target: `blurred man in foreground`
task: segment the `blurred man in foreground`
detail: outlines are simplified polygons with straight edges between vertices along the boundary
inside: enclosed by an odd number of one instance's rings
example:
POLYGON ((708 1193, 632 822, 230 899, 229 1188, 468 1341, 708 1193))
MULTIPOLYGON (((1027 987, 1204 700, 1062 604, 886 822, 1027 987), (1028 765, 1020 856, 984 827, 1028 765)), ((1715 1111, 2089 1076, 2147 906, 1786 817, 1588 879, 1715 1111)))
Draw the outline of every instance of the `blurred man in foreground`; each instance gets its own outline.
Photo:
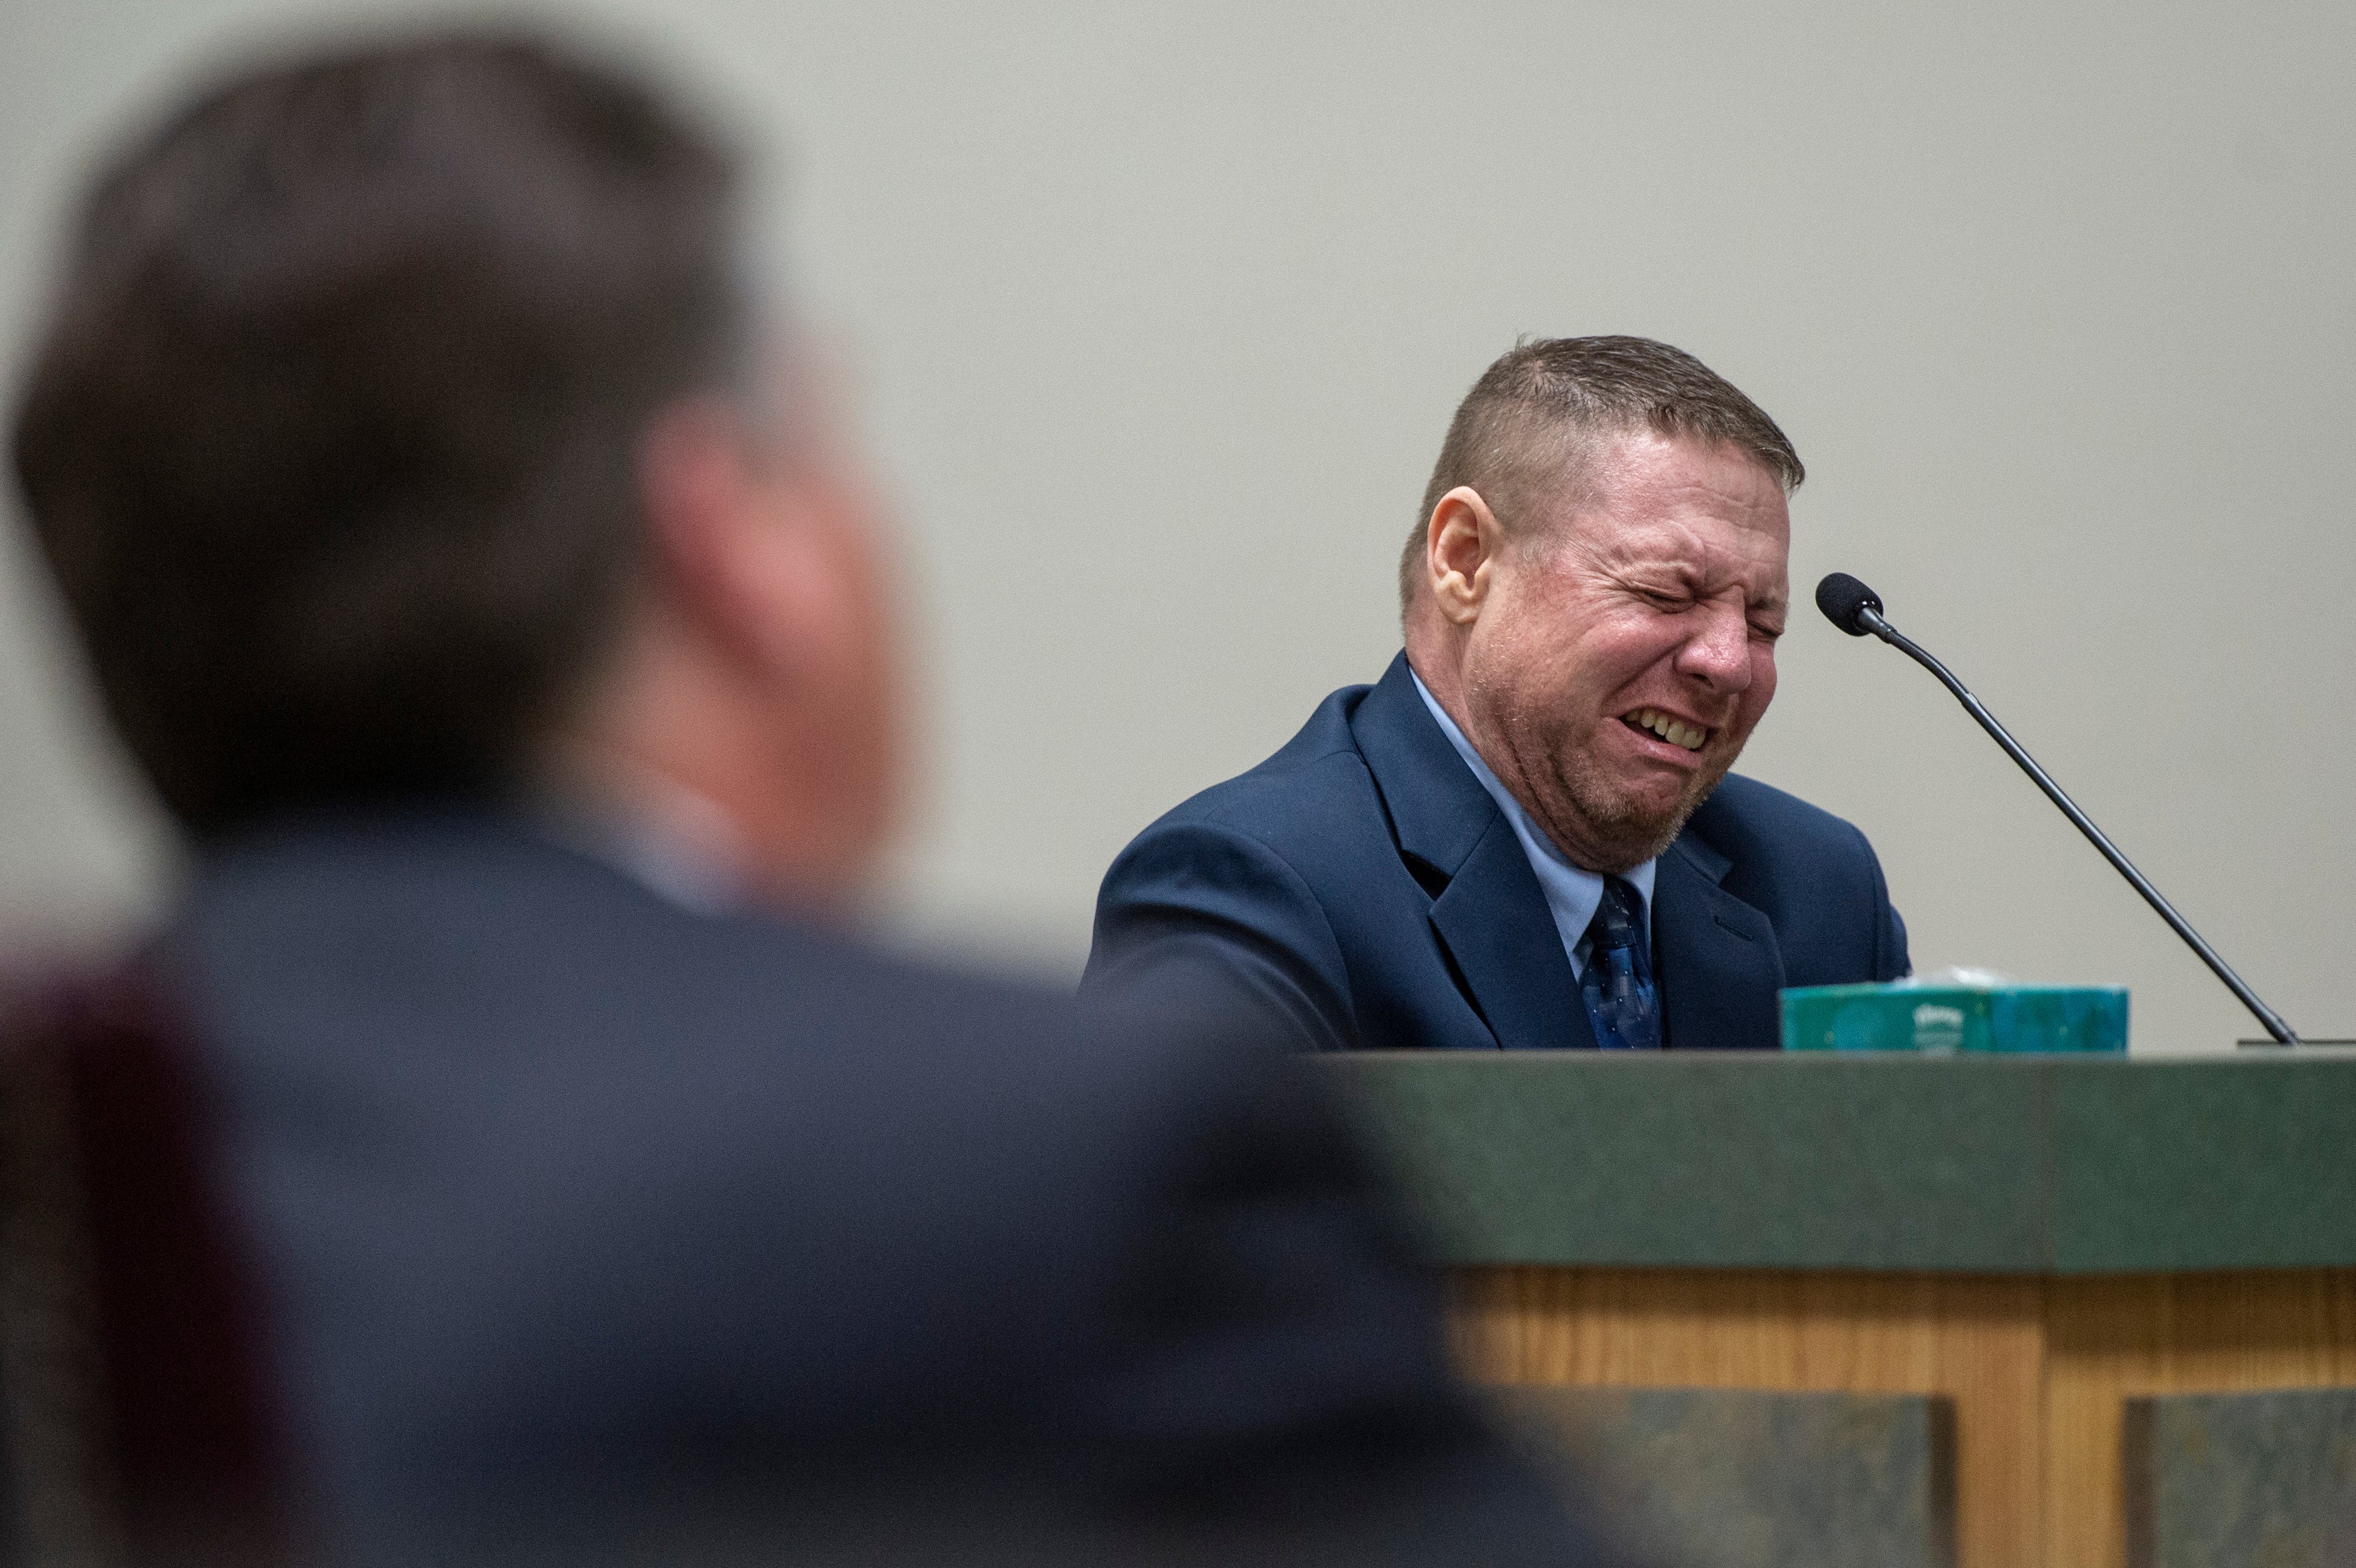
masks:
POLYGON ((1687 353, 1645 338, 1607 337, 1530 341, 1498 359, 1459 405, 1399 564, 1404 649, 1377 683, 1333 693, 1292 741, 1258 768, 1185 801, 1138 836, 1108 870, 1100 894, 1089 983, 1112 990, 1175 966, 1219 972, 1302 1046, 1329 1048, 1774 1048, 1780 988, 1894 979, 1909 972, 1905 936, 1871 848, 1856 828, 1767 785, 1728 774, 1775 692, 1774 649, 1788 613, 1789 494, 1804 474, 1784 433, 1750 399, 1687 353))
POLYGON ((531 40, 461 34, 337 53, 256 71, 204 94, 107 168, 83 215, 16 418, 16 470, 115 724, 200 851, 192 889, 163 936, 126 969, 21 1008, 10 1098, 17 1128, 70 1127, 12 1199, 61 1280, 47 1305, 89 1313, 100 1373, 17 1355, 8 1392, 81 1423, 12 1425, 50 1544, 125 1530, 134 1556, 386 1561, 663 1555, 842 1560, 1574 1562, 1589 1554, 1449 1380, 1432 1299, 1331 1112, 1268 1050, 1161 996, 1151 1015, 1083 1025, 1050 998, 897 962, 824 928, 892 825, 902 711, 886 579, 866 493, 792 370, 765 361, 737 267, 737 177, 728 156, 639 83, 531 40))

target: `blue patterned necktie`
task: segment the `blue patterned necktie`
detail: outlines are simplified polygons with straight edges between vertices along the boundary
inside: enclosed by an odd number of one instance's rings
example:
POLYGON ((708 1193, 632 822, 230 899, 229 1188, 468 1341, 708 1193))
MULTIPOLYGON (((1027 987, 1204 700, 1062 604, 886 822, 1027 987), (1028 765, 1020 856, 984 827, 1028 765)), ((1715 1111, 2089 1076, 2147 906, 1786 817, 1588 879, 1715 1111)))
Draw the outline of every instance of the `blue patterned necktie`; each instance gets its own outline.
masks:
POLYGON ((1587 930, 1590 950, 1580 978, 1582 994, 1599 1047, 1608 1049, 1659 1049, 1662 1036, 1658 997, 1651 969, 1641 899, 1633 888, 1619 876, 1605 875, 1601 900, 1587 930))

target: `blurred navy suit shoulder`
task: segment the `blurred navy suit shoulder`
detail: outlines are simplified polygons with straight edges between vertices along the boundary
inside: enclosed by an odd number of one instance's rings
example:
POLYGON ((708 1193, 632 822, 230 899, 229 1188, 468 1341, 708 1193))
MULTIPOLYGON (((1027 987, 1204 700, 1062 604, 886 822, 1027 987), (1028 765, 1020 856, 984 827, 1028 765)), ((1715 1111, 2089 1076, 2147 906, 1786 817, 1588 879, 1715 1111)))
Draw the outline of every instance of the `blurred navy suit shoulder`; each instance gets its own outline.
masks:
POLYGON ((778 1506, 819 1475, 913 1466, 929 1498, 980 1465, 991 1487, 1044 1488, 1052 1508, 1139 1517, 1288 1517, 1314 1535, 1325 1495, 1336 1521, 1374 1500, 1503 1561, 1581 1560, 1558 1516, 1475 1419, 1447 1372, 1434 1295, 1342 1125, 1278 1047, 1211 1028, 1092 1026, 1055 995, 933 970, 781 919, 686 910, 609 865, 498 817, 455 812, 315 823, 252 839, 209 858, 164 950, 180 978, 229 1205, 262 1284, 271 1372, 303 1475, 299 1513, 343 1541, 403 1541, 421 1520, 580 1509, 739 1474, 778 1506))
MULTIPOLYGON (((1099 895, 1087 985, 1111 993, 1169 971, 1212 972, 1282 1021, 1295 1043, 1316 1047, 1542 1048, 1594 1045, 1574 976, 1539 885, 1508 822, 1452 748, 1415 691, 1403 653, 1376 685, 1334 692, 1290 742, 1258 768, 1190 799, 1141 833, 1112 864, 1099 895)), ((1772 1048, 1779 1043, 1778 989, 1898 978, 1909 971, 1905 933, 1869 843, 1855 827, 1770 786, 1730 775, 1659 858, 1653 904, 1654 961, 1663 995, 1665 1044, 1683 1048, 1772 1048)))

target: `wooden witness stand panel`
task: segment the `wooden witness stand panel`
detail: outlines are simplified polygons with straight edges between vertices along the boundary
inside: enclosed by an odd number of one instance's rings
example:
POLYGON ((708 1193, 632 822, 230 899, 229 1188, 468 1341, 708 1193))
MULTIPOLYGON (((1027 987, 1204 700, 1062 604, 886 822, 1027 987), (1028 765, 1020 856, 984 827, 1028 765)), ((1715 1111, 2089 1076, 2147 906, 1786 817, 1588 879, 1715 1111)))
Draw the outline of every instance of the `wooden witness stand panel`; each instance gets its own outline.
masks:
POLYGON ((2356 1384, 2356 1269, 2077 1277, 1515 1266, 1460 1269, 1455 1276, 1457 1349, 1469 1373, 1480 1382, 1943 1394, 1954 1401, 1957 1568, 2126 1568, 2122 1401, 2135 1395, 2356 1384))
POLYGON ((2356 1384, 2356 1057, 2286 1051, 2192 1059, 1679 1051, 1658 1052, 1366 1052, 1329 1058, 1456 1280, 1458 1348, 1475 1379, 1497 1383, 1944 1395, 1952 1401, 1956 1545, 1960 1568, 2126 1568, 2125 1399, 2356 1384))

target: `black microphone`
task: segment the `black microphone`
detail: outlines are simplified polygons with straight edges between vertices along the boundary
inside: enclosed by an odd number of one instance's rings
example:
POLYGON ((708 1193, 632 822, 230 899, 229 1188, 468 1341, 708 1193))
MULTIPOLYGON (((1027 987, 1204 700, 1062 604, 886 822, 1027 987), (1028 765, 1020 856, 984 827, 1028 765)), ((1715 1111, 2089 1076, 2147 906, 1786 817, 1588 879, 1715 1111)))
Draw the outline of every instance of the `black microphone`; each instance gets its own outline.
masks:
POLYGON ((1822 579, 1817 586, 1815 597, 1818 607, 1838 628, 1854 637, 1866 635, 1869 628, 1858 619, 1863 611, 1870 611, 1878 618, 1883 607, 1878 596, 1858 579, 1844 573, 1833 573, 1822 579))
POLYGON ((1939 660, 1890 625, 1883 616, 1881 600, 1866 585, 1847 574, 1833 573, 1820 581, 1815 595, 1817 606, 1834 625, 1851 636, 1872 635, 1901 650, 1931 671, 2205 963, 2258 1020, 2276 1042, 2289 1047, 2300 1043, 2289 1026, 2254 993, 2008 734, 1963 684, 1939 660))

